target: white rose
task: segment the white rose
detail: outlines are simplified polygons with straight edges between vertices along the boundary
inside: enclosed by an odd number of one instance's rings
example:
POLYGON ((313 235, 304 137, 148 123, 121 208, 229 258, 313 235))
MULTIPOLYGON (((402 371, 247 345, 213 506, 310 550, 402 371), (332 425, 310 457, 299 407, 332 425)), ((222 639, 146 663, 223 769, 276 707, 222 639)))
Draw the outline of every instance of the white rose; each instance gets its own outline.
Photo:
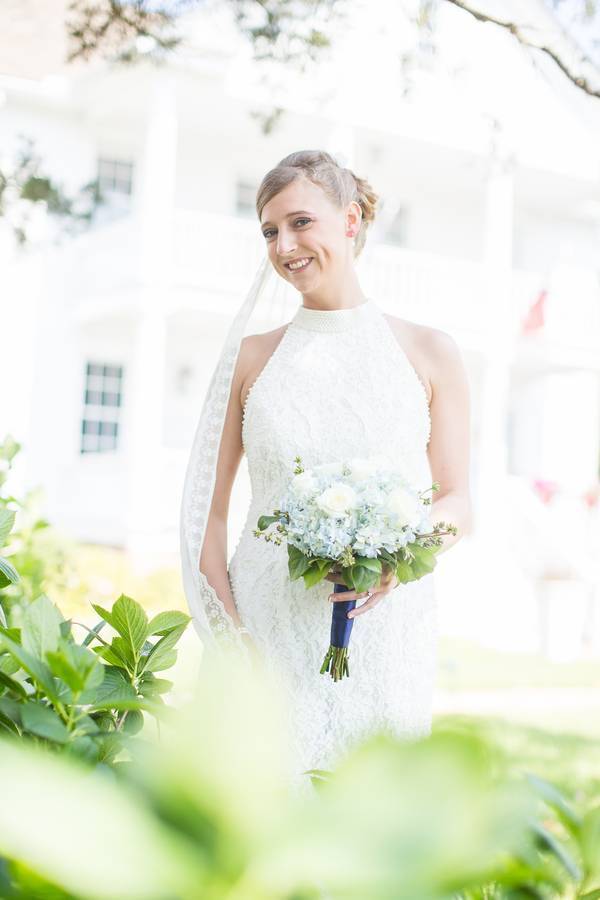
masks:
POLYGON ((315 500, 317 506, 329 515, 340 515, 355 507, 357 497, 355 491, 348 485, 340 482, 331 486, 322 492, 315 500))
POLYGON ((378 464, 377 461, 371 458, 355 458, 350 461, 349 465, 351 470, 349 477, 352 482, 359 483, 364 481, 376 472, 378 468, 378 464))
POLYGON ((291 489, 296 496, 305 496, 309 494, 317 488, 317 482, 313 475, 309 472, 303 472, 294 476, 291 481, 291 489))
POLYGON ((391 512, 396 515, 403 525, 406 524, 411 525, 422 518, 422 509, 418 497, 403 487, 397 487, 388 495, 387 505, 391 512))

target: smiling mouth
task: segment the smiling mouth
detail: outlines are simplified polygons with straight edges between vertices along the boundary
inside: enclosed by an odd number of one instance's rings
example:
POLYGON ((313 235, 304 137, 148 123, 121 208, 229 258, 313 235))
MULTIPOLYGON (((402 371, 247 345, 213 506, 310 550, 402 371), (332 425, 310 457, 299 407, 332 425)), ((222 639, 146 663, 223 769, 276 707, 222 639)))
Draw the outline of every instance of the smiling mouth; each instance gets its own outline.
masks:
POLYGON ((297 272, 301 272, 307 269, 311 262, 313 258, 308 258, 308 261, 304 265, 292 268, 291 269, 288 263, 284 264, 286 268, 290 273, 294 274, 297 272))

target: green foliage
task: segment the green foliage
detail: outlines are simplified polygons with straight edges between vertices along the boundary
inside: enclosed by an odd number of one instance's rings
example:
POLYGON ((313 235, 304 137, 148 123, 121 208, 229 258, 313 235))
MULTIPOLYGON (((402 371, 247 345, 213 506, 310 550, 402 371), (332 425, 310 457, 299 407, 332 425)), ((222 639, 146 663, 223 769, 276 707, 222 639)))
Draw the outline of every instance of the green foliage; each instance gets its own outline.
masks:
MULTIPOLYGON (((172 683, 153 674, 171 667, 178 657, 175 646, 191 618, 176 610, 159 613, 150 623, 143 608, 132 598, 121 595, 109 611, 94 603, 101 620, 92 628, 65 618, 45 593, 41 594, 21 607, 18 625, 10 624, 3 611, 0 626, 0 735, 47 746, 56 751, 76 756, 91 764, 112 764, 126 747, 130 737, 140 731, 144 723, 143 711, 163 720, 170 711, 161 695, 170 690, 172 683), (80 644, 71 632, 73 624, 81 624, 88 634, 80 644), (110 643, 99 634, 107 624, 115 632, 110 643)), ((13 505, 24 508, 14 497, 3 497, 0 511, 0 551, 4 544, 14 545, 12 532, 17 518, 13 505)), ((21 582, 19 572, 4 557, 0 557, 0 604, 4 602, 4 592, 21 582)), ((18 451, 18 444, 7 439, 2 446, 3 458, 10 463, 18 451)))
MULTIPOLYGON (((247 670, 233 655, 224 660, 210 660, 189 704, 174 714, 157 740, 131 744, 131 763, 120 767, 116 778, 101 768, 86 773, 66 754, 46 755, 20 741, 0 742, 0 770, 11 772, 0 809, 0 854, 4 856, 6 882, 13 887, 25 875, 78 898, 230 898, 256 900, 327 897, 378 900, 506 900, 520 898, 594 898, 600 888, 600 811, 594 804, 583 810, 554 785, 530 773, 517 771, 509 756, 471 724, 446 724, 422 739, 400 740, 385 734, 375 735, 350 750, 334 769, 305 773, 317 789, 311 798, 289 794, 288 748, 279 693, 263 669, 247 670)), ((34 724, 43 732, 56 726, 41 719, 34 724)), ((128 625, 130 647, 138 640, 128 625)))
POLYGON ((17 245, 21 246, 27 244, 26 216, 16 217, 15 210, 19 207, 25 207, 35 204, 44 204, 49 214, 61 220, 67 233, 74 233, 82 226, 90 223, 98 206, 104 202, 97 179, 82 186, 77 196, 69 198, 60 185, 56 184, 41 170, 42 160, 34 151, 34 141, 21 135, 21 145, 14 161, 7 167, 0 170, 0 217, 9 217, 17 224, 12 224, 13 234, 17 245))

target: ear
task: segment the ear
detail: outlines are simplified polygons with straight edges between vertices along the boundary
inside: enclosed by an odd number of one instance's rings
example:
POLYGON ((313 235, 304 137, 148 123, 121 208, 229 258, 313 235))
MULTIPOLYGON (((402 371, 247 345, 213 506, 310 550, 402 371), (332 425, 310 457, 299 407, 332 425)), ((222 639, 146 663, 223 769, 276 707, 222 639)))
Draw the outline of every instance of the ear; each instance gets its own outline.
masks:
POLYGON ((346 209, 345 225, 347 232, 351 231, 356 236, 360 227, 362 218, 362 211, 358 202, 353 200, 348 205, 346 209))

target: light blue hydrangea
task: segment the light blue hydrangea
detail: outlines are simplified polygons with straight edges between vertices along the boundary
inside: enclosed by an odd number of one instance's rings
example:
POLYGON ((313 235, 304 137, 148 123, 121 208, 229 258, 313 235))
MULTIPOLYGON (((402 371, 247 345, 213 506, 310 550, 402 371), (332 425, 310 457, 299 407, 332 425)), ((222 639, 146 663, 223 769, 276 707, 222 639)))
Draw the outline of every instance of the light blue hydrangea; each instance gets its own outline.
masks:
POLYGON ((384 457, 368 457, 317 466, 293 476, 280 502, 280 510, 288 514, 287 541, 305 554, 322 558, 339 559, 346 548, 351 548, 356 555, 376 557, 381 549, 393 552, 413 541, 420 534, 430 532, 429 507, 423 503, 424 492, 420 491, 405 478, 400 470, 384 457))

